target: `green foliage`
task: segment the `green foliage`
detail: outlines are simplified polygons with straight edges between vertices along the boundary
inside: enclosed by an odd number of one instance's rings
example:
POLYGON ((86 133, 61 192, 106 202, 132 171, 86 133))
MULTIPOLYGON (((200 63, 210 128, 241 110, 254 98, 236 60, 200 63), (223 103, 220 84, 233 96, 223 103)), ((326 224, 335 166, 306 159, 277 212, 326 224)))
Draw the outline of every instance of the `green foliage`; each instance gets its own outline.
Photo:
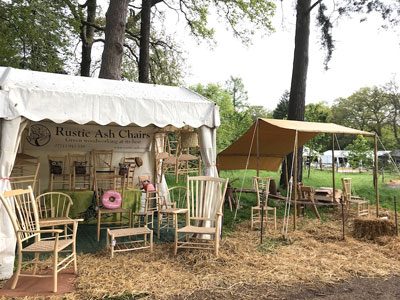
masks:
POLYGON ((74 22, 67 16, 66 9, 62 1, 18 0, 0 2, 0 40, 0 65, 46 72, 65 72, 67 60, 73 57, 70 48, 74 39, 70 37, 74 30, 74 22))
POLYGON ((203 0, 195 1, 188 1, 182 0, 178 1, 177 5, 185 18, 193 35, 203 39, 213 39, 215 30, 209 26, 209 17, 211 11, 216 11, 222 21, 226 21, 233 32, 233 34, 245 43, 249 43, 251 35, 255 32, 256 28, 265 32, 269 32, 273 30, 271 21, 275 11, 275 5, 273 1, 257 0, 226 0, 222 1, 218 0, 212 1, 203 0))
POLYGON ((272 116, 275 119, 287 119, 288 114, 289 104, 290 92, 287 90, 286 90, 281 97, 277 106, 273 111, 272 116))
MULTIPOLYGON (((314 104, 313 103, 306 105, 305 110, 305 121, 312 122, 317 122, 326 123, 331 122, 332 117, 332 113, 330 107, 326 104, 322 102, 314 104)), ((331 148, 331 139, 329 135, 325 134, 319 134, 314 138, 307 143, 306 146, 315 151, 321 153, 331 148)))
POLYGON ((353 169, 363 167, 368 168, 372 166, 371 149, 370 151, 371 147, 368 143, 368 142, 363 136, 359 135, 353 142, 346 147, 346 149, 350 151, 348 155, 348 161, 350 165, 353 169))
MULTIPOLYGON (((206 86, 199 84, 196 86, 192 87, 193 90, 213 101, 218 105, 220 110, 221 124, 217 132, 218 139, 217 140, 217 145, 218 151, 223 150, 231 144, 247 130, 257 118, 268 117, 269 113, 263 106, 250 106, 241 98, 240 110, 235 108, 234 103, 234 94, 238 95, 240 90, 240 95, 247 95, 243 85, 241 85, 240 89, 225 88, 217 84, 209 84, 206 86)), ((237 81, 241 83, 240 79, 237 81)))

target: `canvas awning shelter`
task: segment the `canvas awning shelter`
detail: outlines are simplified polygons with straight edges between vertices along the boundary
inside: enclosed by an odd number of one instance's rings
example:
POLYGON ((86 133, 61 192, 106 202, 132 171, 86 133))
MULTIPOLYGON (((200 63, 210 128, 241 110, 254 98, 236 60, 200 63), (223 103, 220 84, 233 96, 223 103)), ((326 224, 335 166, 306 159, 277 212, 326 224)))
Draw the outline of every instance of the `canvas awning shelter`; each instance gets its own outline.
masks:
MULTIPOLYGON (((247 131, 232 144, 217 155, 217 166, 219 170, 255 169, 257 173, 261 170, 277 171, 285 157, 290 153, 294 153, 294 161, 297 161, 297 149, 302 146, 318 134, 324 133, 332 135, 333 147, 334 145, 334 135, 341 134, 371 136, 375 139, 374 158, 375 165, 373 178, 376 197, 376 214, 379 215, 379 197, 377 175, 378 171, 377 146, 377 136, 373 133, 358 130, 331 123, 321 123, 287 120, 267 119, 259 118, 247 131)), ((297 202, 297 164, 293 164, 292 174, 293 176, 293 182, 291 190, 288 194, 293 194, 294 202, 294 210, 293 214, 294 226, 296 228, 297 202)), ((332 165, 332 179, 333 197, 335 197, 335 171, 334 163, 335 159, 333 154, 332 165)), ((342 211, 342 217, 344 221, 343 209, 342 211)), ((285 210, 285 219, 286 217, 286 208, 285 210)), ((283 224, 287 224, 285 220, 283 224)))
POLYGON ((293 152, 296 133, 298 136, 298 147, 302 146, 317 135, 323 133, 374 136, 374 133, 354 129, 331 123, 322 123, 298 121, 270 119, 266 119, 260 118, 240 137, 232 144, 217 155, 217 166, 219 170, 253 169, 277 171, 286 155, 293 152))
MULTIPOLYGON (((212 102, 186 88, 127 82, 29 71, 10 68, 0 67, 0 128, 1 132, 0 155, 0 192, 10 189, 9 179, 20 143, 23 130, 31 120, 36 122, 45 120, 58 124, 66 122, 82 125, 90 124, 124 126, 134 126, 163 128, 167 126, 172 126, 176 128, 189 127, 197 129, 199 135, 200 149, 205 168, 206 175, 217 176, 215 165, 216 155, 216 129, 220 123, 218 107, 212 102)), ((13 268, 15 243, 14 232, 4 209, 0 206, 0 279, 11 277, 13 268)))

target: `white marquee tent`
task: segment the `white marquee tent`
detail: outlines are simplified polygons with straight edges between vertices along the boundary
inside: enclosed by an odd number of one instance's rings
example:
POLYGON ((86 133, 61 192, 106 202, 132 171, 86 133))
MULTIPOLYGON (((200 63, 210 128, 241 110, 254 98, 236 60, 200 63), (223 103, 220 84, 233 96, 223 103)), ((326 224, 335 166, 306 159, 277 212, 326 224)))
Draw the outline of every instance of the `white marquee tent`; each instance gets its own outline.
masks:
MULTIPOLYGON (((205 175, 217 176, 217 171, 215 166, 216 154, 216 129, 220 123, 218 107, 213 103, 205 98, 185 88, 136 83, 29 71, 10 68, 0 67, 0 128, 1 132, 0 153, 0 193, 11 188, 9 179, 20 144, 22 134, 28 123, 44 121, 54 124, 70 124, 86 126, 99 125, 128 126, 162 128, 169 126, 180 128, 188 126, 197 129, 199 135, 200 149, 205 168, 205 175)), ((12 226, 4 209, 0 206, 0 279, 11 277, 13 268, 15 247, 15 238, 12 226)))

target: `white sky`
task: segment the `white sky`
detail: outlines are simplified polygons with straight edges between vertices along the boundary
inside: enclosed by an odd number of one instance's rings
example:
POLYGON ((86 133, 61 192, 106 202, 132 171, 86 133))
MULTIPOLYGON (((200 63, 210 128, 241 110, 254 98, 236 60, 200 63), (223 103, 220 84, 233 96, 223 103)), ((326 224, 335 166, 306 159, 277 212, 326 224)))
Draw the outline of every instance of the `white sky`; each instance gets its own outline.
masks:
MULTIPOLYGON (((198 44, 191 38, 181 33, 176 33, 176 38, 182 42, 183 47, 187 52, 187 60, 189 76, 185 77, 187 85, 214 83, 224 83, 231 75, 242 78, 249 95, 249 102, 254 105, 262 105, 270 110, 274 109, 285 89, 290 89, 290 85, 294 46, 294 17, 293 8, 284 8, 284 29, 281 24, 282 19, 279 6, 274 24, 276 32, 264 37, 255 37, 251 46, 246 47, 221 25, 216 26, 216 39, 218 43, 214 49, 210 49, 207 43, 198 44)), ((337 97, 347 97, 360 88, 365 86, 382 85, 392 79, 400 69, 399 36, 395 32, 382 30, 378 21, 374 18, 362 23, 358 22, 359 18, 350 19, 341 19, 339 26, 334 27, 333 32, 336 48, 333 54, 333 58, 329 65, 330 69, 325 72, 323 63, 325 55, 319 44, 319 33, 315 24, 314 15, 311 19, 311 30, 309 64, 306 103, 324 101, 331 105, 337 97)))

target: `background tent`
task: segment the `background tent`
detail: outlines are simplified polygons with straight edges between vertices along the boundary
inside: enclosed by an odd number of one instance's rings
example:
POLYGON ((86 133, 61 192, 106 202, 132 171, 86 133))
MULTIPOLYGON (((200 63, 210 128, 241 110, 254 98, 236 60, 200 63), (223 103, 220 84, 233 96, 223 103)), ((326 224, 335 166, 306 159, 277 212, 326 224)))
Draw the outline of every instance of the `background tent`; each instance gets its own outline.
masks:
POLYGON ((284 157, 288 154, 293 152, 296 133, 298 136, 298 147, 302 146, 315 136, 321 133, 344 134, 374 136, 373 133, 358 130, 331 123, 322 123, 298 121, 270 119, 264 119, 260 118, 240 137, 234 143, 218 154, 217 165, 219 170, 254 169, 274 171, 278 170, 284 157))
MULTIPOLYGON (((156 129, 172 126, 178 128, 189 126, 198 130, 202 158, 205 165, 205 174, 213 176, 217 176, 215 165, 216 153, 216 128, 220 123, 218 107, 213 103, 205 98, 185 88, 136 83, 29 71, 0 67, 0 128, 1 132, 0 157, 0 192, 10 189, 9 179, 24 129, 30 121, 40 122, 45 121, 54 124, 70 124, 86 126, 101 125, 150 127, 156 129)), ((0 206, 0 279, 7 278, 12 275, 15 246, 14 232, 4 209, 0 206)), ((146 161, 155 163, 149 156, 146 161)), ((148 151, 145 155, 152 155, 148 151)))

